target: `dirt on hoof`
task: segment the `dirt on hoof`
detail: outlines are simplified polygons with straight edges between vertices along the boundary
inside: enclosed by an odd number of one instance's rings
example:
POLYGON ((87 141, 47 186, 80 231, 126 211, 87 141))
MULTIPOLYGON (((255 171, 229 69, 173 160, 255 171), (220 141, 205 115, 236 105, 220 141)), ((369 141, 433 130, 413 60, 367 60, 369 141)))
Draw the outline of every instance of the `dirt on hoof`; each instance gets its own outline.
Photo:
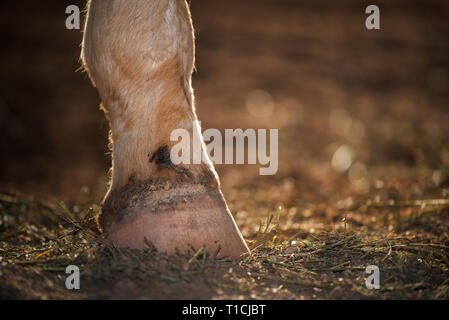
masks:
POLYGON ((228 258, 237 259, 249 252, 247 247, 235 222, 220 194, 217 194, 213 197, 206 193, 192 194, 185 194, 181 193, 175 196, 163 197, 152 192, 148 197, 156 197, 160 200, 152 205, 139 206, 127 209, 120 214, 121 219, 112 223, 105 230, 106 237, 118 247, 125 247, 139 249, 154 247, 157 251, 169 253, 181 252, 185 253, 192 249, 196 252, 202 250, 217 258, 228 258), (169 202, 163 202, 163 198, 169 202))

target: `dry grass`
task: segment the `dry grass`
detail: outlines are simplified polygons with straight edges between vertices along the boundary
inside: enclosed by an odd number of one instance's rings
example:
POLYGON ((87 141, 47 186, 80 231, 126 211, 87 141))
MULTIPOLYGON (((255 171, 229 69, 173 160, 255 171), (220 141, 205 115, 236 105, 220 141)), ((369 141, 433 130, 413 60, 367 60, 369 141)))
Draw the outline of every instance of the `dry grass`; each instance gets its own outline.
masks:
MULTIPOLYGON (((281 220, 286 210, 279 209, 271 214, 260 226, 259 231, 250 238, 251 254, 239 261, 215 260, 200 250, 193 250, 188 254, 165 255, 150 248, 143 250, 121 249, 105 244, 92 226, 93 210, 87 210, 76 216, 63 204, 59 206, 46 204, 10 194, 1 194, 0 198, 1 210, 0 256, 1 274, 0 298, 61 299, 123 298, 176 299, 227 299, 316 299, 356 299, 363 298, 386 299, 394 298, 449 299, 449 287, 448 278, 449 256, 447 219, 448 207, 444 206, 418 210, 415 214, 400 219, 401 230, 416 230, 413 235, 406 231, 402 233, 390 232, 384 236, 379 232, 355 231, 343 220, 343 230, 336 232, 321 231, 306 237, 286 236, 282 230, 281 220), (75 292, 65 289, 65 270, 68 265, 78 265, 81 270, 81 290, 75 292), (381 290, 368 290, 365 286, 365 267, 375 264, 381 270, 381 290), (420 230, 429 225, 440 226, 438 233, 433 230, 432 237, 420 230), (445 244, 436 240, 446 238, 445 244)), ((389 206, 389 211, 401 208, 389 206)))

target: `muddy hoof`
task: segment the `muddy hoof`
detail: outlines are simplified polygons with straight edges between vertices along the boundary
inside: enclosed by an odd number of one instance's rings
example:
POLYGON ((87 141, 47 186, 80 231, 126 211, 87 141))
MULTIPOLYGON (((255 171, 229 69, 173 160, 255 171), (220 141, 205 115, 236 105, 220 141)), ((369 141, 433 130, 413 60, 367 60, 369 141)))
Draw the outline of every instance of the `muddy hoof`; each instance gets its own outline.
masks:
POLYGON ((145 186, 138 188, 141 190, 127 190, 119 195, 111 196, 109 200, 105 202, 102 218, 106 237, 117 246, 141 249, 153 246, 160 252, 172 253, 176 251, 185 252, 192 249, 197 250, 204 246, 206 251, 213 257, 237 259, 249 251, 247 246, 233 218, 228 209, 220 192, 206 192, 201 185, 172 189, 163 186, 157 190, 149 190, 145 186), (127 196, 130 192, 134 196, 127 196))

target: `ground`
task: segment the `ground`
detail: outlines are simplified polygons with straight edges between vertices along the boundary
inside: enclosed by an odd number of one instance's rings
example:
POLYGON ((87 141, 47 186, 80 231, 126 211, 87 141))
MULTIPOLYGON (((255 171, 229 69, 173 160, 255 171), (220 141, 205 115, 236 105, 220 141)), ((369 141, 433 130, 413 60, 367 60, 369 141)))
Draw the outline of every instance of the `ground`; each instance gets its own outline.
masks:
POLYGON ((449 299, 449 111, 448 4, 437 1, 397 1, 376 1, 381 9, 381 30, 367 31, 364 25, 366 4, 355 1, 317 1, 299 4, 295 1, 258 1, 257 8, 252 1, 192 1, 192 14, 197 34, 197 68, 193 79, 198 114, 204 128, 279 128, 279 170, 275 176, 259 176, 259 165, 217 165, 224 196, 252 252, 240 261, 215 260, 196 248, 187 254, 165 255, 149 248, 142 251, 121 249, 105 244, 92 223, 106 189, 109 160, 107 145, 107 124, 98 108, 99 100, 86 75, 77 71, 81 33, 64 29, 65 6, 83 1, 20 4, 14 0, 1 3, 0 39, 9 46, 0 53, 1 76, 0 125, 2 156, 0 162, 0 292, 1 299, 84 299, 88 298, 193 299, 449 299), (68 291, 65 287, 65 268, 72 264, 81 268, 81 291, 68 291), (365 268, 374 264, 380 269, 380 290, 367 290, 365 268), (17 15, 7 14, 14 9, 17 15))

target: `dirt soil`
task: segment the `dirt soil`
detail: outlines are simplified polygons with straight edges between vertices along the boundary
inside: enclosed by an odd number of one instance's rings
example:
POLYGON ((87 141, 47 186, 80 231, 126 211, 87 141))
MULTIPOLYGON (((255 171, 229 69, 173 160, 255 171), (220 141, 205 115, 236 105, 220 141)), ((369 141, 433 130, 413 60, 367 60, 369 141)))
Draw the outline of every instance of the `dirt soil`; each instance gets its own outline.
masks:
POLYGON ((240 261, 215 260, 196 249, 189 253, 168 255, 151 250, 126 250, 106 245, 91 223, 106 189, 110 158, 107 146, 108 124, 98 107, 100 102, 85 73, 77 71, 82 32, 65 30, 65 7, 71 4, 83 5, 83 1, 63 1, 27 2, 7 0, 0 3, 0 38, 3 48, 0 52, 0 219, 0 299, 421 299, 449 299, 449 3, 441 1, 374 1, 381 9, 381 30, 369 31, 365 29, 365 1, 310 1, 238 0, 190 1, 197 39, 197 69, 194 76, 197 110, 203 128, 279 128, 279 169, 275 176, 259 176, 259 165, 217 165, 225 198, 252 252, 240 261), (71 292, 65 288, 66 266, 77 265, 81 271, 81 290, 71 292), (380 290, 365 288, 366 266, 377 265, 380 271, 380 290))

